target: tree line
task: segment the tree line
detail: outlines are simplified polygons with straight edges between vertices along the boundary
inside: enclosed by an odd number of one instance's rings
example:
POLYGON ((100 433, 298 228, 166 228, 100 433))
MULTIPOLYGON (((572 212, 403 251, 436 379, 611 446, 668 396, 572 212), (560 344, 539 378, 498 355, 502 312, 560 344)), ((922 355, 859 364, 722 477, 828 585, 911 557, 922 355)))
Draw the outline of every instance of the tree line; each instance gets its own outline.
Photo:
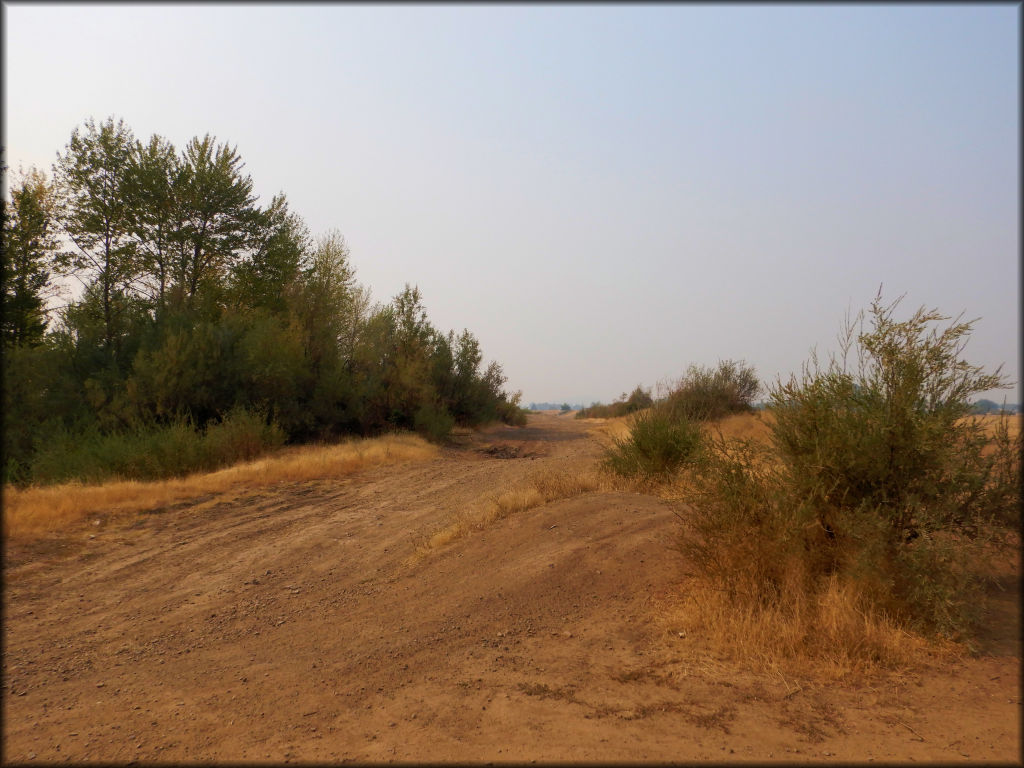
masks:
POLYGON ((412 429, 438 441, 456 424, 471 426, 498 419, 520 424, 524 416, 498 362, 484 367, 479 341, 468 331, 443 333, 430 323, 419 289, 409 285, 388 303, 372 303, 369 290, 357 282, 344 237, 336 230, 314 237, 282 192, 261 206, 236 148, 209 135, 193 138, 180 151, 159 134, 141 142, 120 119, 89 120, 73 131, 49 176, 34 168, 15 177, 3 202, 3 310, 0 330, 4 359, 4 469, 6 482, 37 482, 55 446, 187 425, 198 433, 241 413, 251 422, 253 414, 294 442, 412 429), (47 310, 62 281, 78 280, 81 294, 56 310, 47 310))

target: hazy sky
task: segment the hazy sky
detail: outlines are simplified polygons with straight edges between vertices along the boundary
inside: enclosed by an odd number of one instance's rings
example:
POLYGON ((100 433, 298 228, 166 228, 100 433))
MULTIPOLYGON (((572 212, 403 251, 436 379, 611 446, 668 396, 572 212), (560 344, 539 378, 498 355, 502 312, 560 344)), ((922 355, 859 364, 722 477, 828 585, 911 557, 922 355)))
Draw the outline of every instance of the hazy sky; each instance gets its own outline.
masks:
MULTIPOLYGON (((207 132, 236 145, 263 201, 282 190, 315 233, 338 227, 349 243, 358 279, 386 301, 409 282, 421 287, 431 321, 442 330, 470 328, 525 401, 592 402, 681 375, 689 365, 744 358, 767 381, 798 371, 812 346, 829 351, 846 312, 867 306, 881 283, 888 298, 906 293, 904 316, 921 304, 981 319, 966 351, 969 360, 1019 377, 1020 9, 1014 5, 631 6, 588 5, 56 5, 4 3, 5 146, 8 165, 48 167, 84 118, 122 117, 140 139, 160 132, 179 147, 207 132)), ((998 396, 1021 401, 1019 386, 998 396)))

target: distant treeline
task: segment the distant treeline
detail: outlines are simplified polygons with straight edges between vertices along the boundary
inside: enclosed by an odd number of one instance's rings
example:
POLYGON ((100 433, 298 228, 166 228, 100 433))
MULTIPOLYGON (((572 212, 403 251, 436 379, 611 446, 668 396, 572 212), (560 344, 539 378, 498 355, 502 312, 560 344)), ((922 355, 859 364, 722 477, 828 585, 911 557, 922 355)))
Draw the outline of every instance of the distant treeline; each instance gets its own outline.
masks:
POLYGON ((982 415, 992 413, 1019 413, 1021 409, 1020 404, 1000 404, 988 399, 980 399, 971 405, 971 413, 982 415))
POLYGON ((130 457, 167 442, 164 438, 204 441, 203 466, 255 453, 265 444, 412 429, 436 440, 446 436, 454 424, 473 425, 497 419, 523 423, 518 397, 502 390, 506 379, 498 362, 484 367, 479 341, 468 331, 442 333, 429 322, 420 291, 410 285, 386 304, 371 304, 369 291, 356 282, 345 241, 337 231, 314 237, 281 193, 260 206, 236 149, 209 136, 192 138, 181 151, 159 135, 140 142, 122 121, 111 118, 99 124, 90 119, 72 133, 50 176, 34 168, 10 181, 3 205, 3 252, 4 480, 29 483, 116 473, 149 477, 189 470, 189 466, 130 457), (59 278, 76 278, 83 288, 79 297, 52 311, 46 309, 58 294, 59 278))
POLYGON ((551 403, 547 402, 539 403, 530 403, 529 409, 534 411, 553 410, 577 410, 583 407, 582 404, 574 405, 563 401, 560 403, 551 403))

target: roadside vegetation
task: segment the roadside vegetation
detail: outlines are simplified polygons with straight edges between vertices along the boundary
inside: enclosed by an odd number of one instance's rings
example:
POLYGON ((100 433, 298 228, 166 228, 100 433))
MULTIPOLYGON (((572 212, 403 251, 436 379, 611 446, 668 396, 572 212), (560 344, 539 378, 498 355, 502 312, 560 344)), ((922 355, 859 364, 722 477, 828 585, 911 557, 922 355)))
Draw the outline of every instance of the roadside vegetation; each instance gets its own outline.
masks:
MULTIPOLYGON (((593 403, 588 407, 579 409, 574 416, 579 419, 588 418, 615 418, 627 415, 649 407, 654 402, 650 391, 638 386, 627 396, 624 392, 618 399, 607 405, 599 403, 593 403)), ((570 409, 566 403, 562 408, 562 412, 568 412, 570 409)))
POLYGON ((678 547, 692 569, 681 626, 713 639, 716 646, 768 667, 792 658, 828 660, 837 670, 876 664, 900 664, 926 643, 969 643, 984 613, 986 566, 997 552, 1018 545, 1021 439, 1017 416, 972 417, 971 397, 1009 384, 999 372, 988 373, 961 358, 973 324, 922 308, 902 322, 895 317, 900 300, 886 304, 879 294, 866 312, 841 329, 839 351, 823 364, 813 355, 800 374, 769 388, 769 408, 757 416, 761 437, 726 437, 720 427, 724 415, 746 410, 758 390, 752 371, 741 364, 721 364, 717 371, 692 369, 667 396, 631 418, 627 434, 612 441, 603 464, 614 476, 636 480, 683 504, 678 547))
POLYGON ((285 482, 301 482, 342 477, 372 466, 402 462, 431 460, 438 456, 437 446, 414 434, 392 434, 373 438, 351 438, 335 444, 286 447, 255 460, 241 462, 220 470, 155 481, 121 480, 89 485, 75 482, 25 488, 9 487, 5 489, 3 527, 5 537, 59 531, 96 515, 107 517, 155 511, 184 502, 193 513, 214 504, 229 501, 232 493, 248 493, 253 489, 285 482))
POLYGON ((729 414, 752 412, 751 402, 761 387, 754 370, 741 361, 720 361, 716 368, 691 366, 685 375, 673 385, 666 396, 655 401, 639 387, 633 392, 644 394, 645 398, 635 397, 620 402, 627 404, 632 401, 638 406, 623 412, 635 414, 628 421, 627 435, 613 438, 613 444, 606 452, 603 466, 620 477, 637 479, 642 482, 658 482, 686 465, 699 461, 703 457, 704 441, 701 423, 722 418, 729 414))
POLYGON ((227 465, 281 445, 411 430, 433 441, 443 441, 455 425, 473 426, 499 419, 512 424, 526 423, 517 395, 504 392, 505 376, 497 361, 485 366, 479 342, 468 330, 443 332, 430 324, 420 290, 410 285, 386 303, 372 303, 369 291, 357 283, 344 238, 336 230, 314 237, 282 193, 261 205, 237 149, 208 135, 191 139, 180 151, 158 134, 141 142, 123 122, 112 118, 98 124, 90 119, 74 131, 49 176, 34 168, 13 177, 3 204, 3 462, 4 482, 22 486, 78 479, 91 482, 107 478, 157 479, 227 465), (71 301, 60 289, 75 280, 82 289, 71 301))

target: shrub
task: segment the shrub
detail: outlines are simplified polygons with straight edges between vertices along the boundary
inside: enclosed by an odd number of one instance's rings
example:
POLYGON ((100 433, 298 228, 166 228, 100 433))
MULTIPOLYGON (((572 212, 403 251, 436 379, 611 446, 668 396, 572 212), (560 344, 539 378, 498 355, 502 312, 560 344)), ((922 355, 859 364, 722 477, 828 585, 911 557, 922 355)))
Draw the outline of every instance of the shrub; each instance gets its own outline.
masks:
POLYGON ((138 426, 129 431, 104 434, 94 426, 78 430, 59 429, 36 455, 31 466, 31 480, 36 483, 47 484, 72 480, 98 482, 115 477, 130 479, 154 479, 182 474, 200 467, 204 464, 201 447, 201 437, 190 421, 182 419, 163 426, 138 426))
POLYGON ((655 407, 638 413, 632 420, 628 437, 615 440, 612 447, 605 452, 604 467, 619 475, 647 480, 667 475, 698 456, 701 440, 700 426, 687 419, 679 417, 664 407, 655 407))
POLYGON ((970 396, 1006 384, 998 372, 990 375, 959 357, 973 324, 957 319, 943 330, 932 327, 951 318, 921 308, 903 323, 892 317, 900 300, 884 306, 879 295, 870 306, 870 329, 848 323, 840 336, 841 355, 822 368, 813 356, 801 375, 772 388, 771 448, 762 450, 748 443, 717 441, 694 477, 695 503, 682 532, 681 547, 705 578, 748 606, 803 616, 812 632, 816 615, 806 607, 820 604, 825 590, 839 587, 853 608, 866 616, 883 616, 928 635, 963 638, 978 618, 982 595, 977 567, 984 548, 1003 539, 1007 527, 1018 525, 1020 436, 1012 441, 1004 424, 992 439, 975 419, 967 418, 970 396), (857 366, 846 365, 852 349, 857 366))
POLYGON ((667 398, 669 406, 681 415, 694 420, 714 420, 733 413, 751 411, 753 399, 760 390, 760 384, 753 368, 741 361, 721 360, 716 368, 690 366, 686 374, 676 385, 667 398))
POLYGON ((520 406, 521 392, 517 392, 510 395, 505 395, 497 401, 496 406, 498 418, 504 423, 513 426, 525 426, 527 422, 527 417, 530 411, 520 406))
POLYGON ((202 462, 208 469, 254 459, 268 450, 282 445, 285 441, 285 431, 275 422, 269 422, 262 412, 235 407, 219 421, 208 424, 202 437, 202 462))
POLYGON ((164 425, 139 425, 130 430, 104 434, 94 427, 76 430, 58 429, 33 459, 29 473, 32 483, 49 484, 67 481, 98 482, 113 478, 151 480, 180 476, 196 471, 213 469, 240 461, 249 460, 284 442, 284 433, 276 423, 267 423, 262 414, 236 408, 219 421, 209 424, 205 431, 197 430, 191 420, 181 418, 164 425))
POLYGON ((841 537, 853 510, 864 510, 885 519, 893 547, 943 531, 973 537, 986 522, 1006 516, 1011 488, 990 482, 1013 452, 1006 436, 996 438, 996 452, 985 451, 991 439, 978 421, 970 418, 969 396, 1007 384, 998 372, 991 375, 959 358, 972 324, 957 320, 940 332, 929 327, 950 319, 933 310, 919 309, 908 321, 896 322, 892 315, 899 301, 884 307, 877 296, 871 307, 872 329, 856 336, 858 366, 856 372, 847 371, 846 358, 854 340, 852 325, 841 335, 842 360, 833 359, 825 370, 815 366, 770 392, 775 414, 773 442, 788 470, 789 480, 802 495, 817 498, 821 526, 841 537))
POLYGON ((432 442, 441 442, 449 436, 455 423, 454 419, 443 407, 432 404, 424 404, 416 412, 414 416, 414 430, 432 442))
MULTIPOLYGON (((576 414, 576 418, 614 418, 631 414, 652 406, 654 401, 649 390, 644 390, 639 384, 628 397, 625 393, 608 406, 598 403, 593 403, 587 408, 580 409, 576 414)), ((570 410, 567 404, 562 411, 570 410)))

